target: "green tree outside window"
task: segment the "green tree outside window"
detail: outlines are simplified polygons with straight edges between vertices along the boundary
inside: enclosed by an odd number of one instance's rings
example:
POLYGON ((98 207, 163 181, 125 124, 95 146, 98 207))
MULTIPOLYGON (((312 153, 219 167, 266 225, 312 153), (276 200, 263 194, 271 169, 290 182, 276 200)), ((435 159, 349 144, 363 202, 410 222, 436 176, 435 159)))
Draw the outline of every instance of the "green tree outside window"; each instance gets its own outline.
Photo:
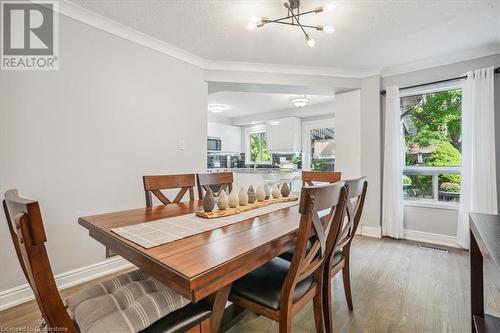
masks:
POLYGON ((254 133, 249 136, 250 146, 250 161, 258 163, 259 162, 266 162, 271 161, 271 155, 268 148, 267 143, 267 139, 265 131, 260 133, 254 133))

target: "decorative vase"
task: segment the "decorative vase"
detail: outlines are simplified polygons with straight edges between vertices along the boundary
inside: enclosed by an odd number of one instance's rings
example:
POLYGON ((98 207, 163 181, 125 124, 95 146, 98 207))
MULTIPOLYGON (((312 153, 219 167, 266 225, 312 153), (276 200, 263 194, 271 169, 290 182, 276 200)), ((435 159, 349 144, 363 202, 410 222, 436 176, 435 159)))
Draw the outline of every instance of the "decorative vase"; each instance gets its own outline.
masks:
POLYGON ((221 210, 225 210, 228 206, 228 199, 225 191, 223 189, 219 194, 218 198, 217 205, 220 211, 221 210))
POLYGON ((244 189, 245 188, 241 188, 239 192, 239 204, 240 206, 244 206, 248 204, 248 198, 249 200, 247 193, 244 189))
POLYGON ((256 193, 252 185, 251 184, 247 192, 248 196, 248 203, 254 203, 256 200, 256 193))
POLYGON ((263 188, 261 187, 263 186, 259 186, 256 191, 256 199, 259 201, 264 201, 265 199, 266 194, 263 188))
POLYGON ((212 212, 215 206, 215 200, 214 195, 211 189, 209 189, 205 195, 203 199, 203 208, 205 212, 212 212))
POLYGON ((272 189, 272 197, 275 198, 279 198, 280 196, 280 190, 278 184, 275 184, 272 189))
POLYGON ((271 190, 270 190, 268 185, 266 183, 263 188, 263 189, 265 193, 265 198, 263 199, 268 200, 270 198, 271 194, 271 190))
POLYGON ((236 189, 233 189, 230 194, 229 197, 228 203, 230 208, 235 208, 238 206, 239 202, 239 198, 238 193, 236 189))
POLYGON ((289 186, 287 182, 284 182, 281 188, 281 195, 284 197, 288 197, 290 193, 290 189, 289 186))

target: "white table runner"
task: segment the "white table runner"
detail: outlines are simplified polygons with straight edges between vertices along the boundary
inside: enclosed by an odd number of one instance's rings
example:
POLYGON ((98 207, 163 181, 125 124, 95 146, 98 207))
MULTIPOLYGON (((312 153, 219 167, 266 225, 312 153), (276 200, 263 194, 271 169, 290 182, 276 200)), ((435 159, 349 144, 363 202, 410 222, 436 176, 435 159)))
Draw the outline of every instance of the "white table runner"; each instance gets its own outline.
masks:
POLYGON ((219 228, 251 218, 266 214, 282 209, 298 205, 300 201, 292 201, 290 202, 277 203, 268 206, 247 211, 237 214, 220 218, 208 219, 196 216, 194 213, 185 215, 158 220, 125 227, 111 229, 114 233, 147 249, 191 236, 201 233, 219 228))

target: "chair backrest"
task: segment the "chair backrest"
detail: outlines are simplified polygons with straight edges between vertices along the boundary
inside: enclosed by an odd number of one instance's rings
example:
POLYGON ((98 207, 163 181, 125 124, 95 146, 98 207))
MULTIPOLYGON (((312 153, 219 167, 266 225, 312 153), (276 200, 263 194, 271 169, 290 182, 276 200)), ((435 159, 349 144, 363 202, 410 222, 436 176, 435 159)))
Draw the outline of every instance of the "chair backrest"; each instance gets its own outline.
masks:
POLYGON ((314 186, 306 186, 302 187, 299 211, 301 215, 297 237, 296 246, 291 264, 281 292, 281 304, 284 308, 289 306, 293 300, 293 296, 295 287, 299 282, 312 275, 318 280, 323 272, 323 266, 335 242, 345 211, 348 190, 344 182, 339 182, 332 184, 326 184, 314 186), (320 218, 318 212, 324 212, 328 211, 327 215, 320 218), (311 242, 310 246, 307 244, 311 242))
POLYGON ((179 203, 188 191, 189 193, 189 201, 194 201, 195 174, 179 174, 177 175, 159 175, 143 176, 143 180, 146 202, 146 206, 149 207, 153 206, 153 195, 164 204, 179 203), (173 200, 168 199, 161 190, 172 189, 176 189, 179 188, 179 191, 173 200))
POLYGON ((328 183, 334 183, 340 181, 342 173, 340 172, 333 172, 311 171, 302 171, 302 182, 303 186, 308 185, 312 186, 315 185, 315 182, 328 183))
POLYGON ((43 223, 39 206, 37 201, 28 200, 20 197, 17 190, 10 190, 5 193, 3 205, 11 236, 20 264, 27 279, 33 291, 40 310, 47 326, 50 328, 67 328, 67 332, 77 332, 76 328, 69 316, 62 301, 56 285, 45 246, 46 238, 43 223))
POLYGON ((220 191, 225 190, 228 194, 232 191, 233 177, 233 172, 218 172, 216 173, 205 173, 196 175, 197 179, 198 194, 200 201, 204 195, 210 187, 217 196, 220 191))
POLYGON ((339 251, 346 246, 350 245, 354 236, 360 221, 362 213, 368 185, 365 177, 361 177, 361 178, 345 181, 346 185, 349 188, 348 199, 346 203, 346 213, 341 225, 338 236, 333 248, 333 254, 339 251))

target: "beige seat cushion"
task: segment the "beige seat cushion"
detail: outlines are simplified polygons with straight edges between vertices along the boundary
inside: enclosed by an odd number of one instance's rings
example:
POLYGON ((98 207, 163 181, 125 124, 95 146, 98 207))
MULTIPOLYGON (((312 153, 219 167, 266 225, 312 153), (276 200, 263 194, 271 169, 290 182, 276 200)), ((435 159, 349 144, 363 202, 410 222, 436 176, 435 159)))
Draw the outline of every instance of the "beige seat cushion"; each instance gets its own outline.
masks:
POLYGON ((66 299, 67 307, 82 333, 121 332, 138 332, 149 326, 159 319, 189 303, 188 300, 171 289, 140 270, 135 270, 97 284, 77 292, 66 299))

